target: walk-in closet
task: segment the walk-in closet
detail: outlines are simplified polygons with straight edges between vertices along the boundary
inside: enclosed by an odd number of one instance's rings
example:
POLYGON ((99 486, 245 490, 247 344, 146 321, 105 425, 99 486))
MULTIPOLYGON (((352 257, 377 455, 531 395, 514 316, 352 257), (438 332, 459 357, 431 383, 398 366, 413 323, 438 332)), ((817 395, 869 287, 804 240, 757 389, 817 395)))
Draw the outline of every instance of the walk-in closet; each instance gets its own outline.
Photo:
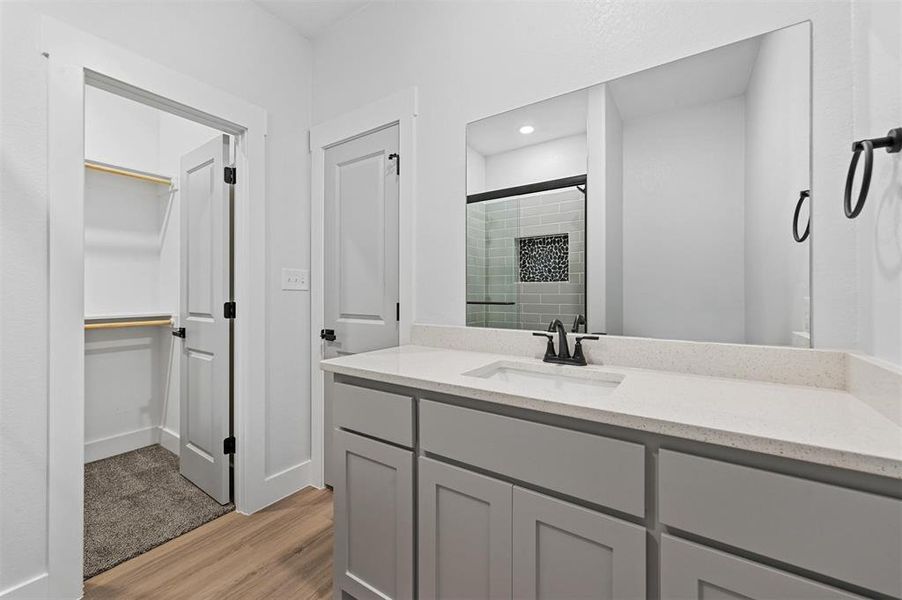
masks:
POLYGON ((211 354, 191 350, 184 337, 186 317, 212 312, 185 305, 187 284, 211 301, 231 289, 229 194, 223 166, 233 149, 230 137, 206 126, 98 88, 87 85, 85 103, 84 305, 85 309, 85 544, 84 577, 90 577, 232 510, 227 481, 212 493, 205 465, 193 464, 197 476, 185 471, 186 420, 194 427, 194 440, 187 440, 193 459, 222 465, 223 440, 214 438, 217 429, 206 427, 211 415, 228 419, 229 389, 216 381, 229 381, 228 358, 224 357, 226 373, 185 368, 191 354, 212 365, 211 354), (191 206, 180 204, 191 189, 191 206), (186 388, 194 401, 189 406, 185 400, 186 388), (202 400, 214 397, 216 408, 202 400), (212 200, 226 198, 224 206, 212 200))

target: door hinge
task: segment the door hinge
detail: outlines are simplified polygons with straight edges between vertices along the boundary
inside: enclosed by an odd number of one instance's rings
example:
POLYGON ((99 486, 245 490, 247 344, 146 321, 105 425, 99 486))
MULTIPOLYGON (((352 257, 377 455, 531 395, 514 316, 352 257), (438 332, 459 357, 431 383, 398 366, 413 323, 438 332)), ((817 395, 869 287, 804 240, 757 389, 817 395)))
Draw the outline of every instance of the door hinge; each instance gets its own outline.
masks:
POLYGON ((335 341, 336 339, 335 331, 332 329, 322 329, 320 333, 320 338, 326 341, 335 341))
POLYGON ((236 438, 233 436, 229 436, 223 440, 223 453, 227 455, 236 453, 236 438))
POLYGON ((224 318, 229 319, 236 319, 236 304, 233 300, 224 304, 224 318))
POLYGON ((224 179, 225 183, 230 184, 235 184, 237 181, 237 169, 234 167, 224 167, 224 179))
POLYGON ((400 302, 396 303, 396 321, 400 322, 400 302))
POLYGON ((388 155, 388 160, 396 160, 396 174, 400 176, 400 155, 397 153, 392 153, 388 155))
POLYGON ((186 338, 186 328, 184 327, 180 327, 171 331, 172 335, 176 337, 182 338, 186 338))

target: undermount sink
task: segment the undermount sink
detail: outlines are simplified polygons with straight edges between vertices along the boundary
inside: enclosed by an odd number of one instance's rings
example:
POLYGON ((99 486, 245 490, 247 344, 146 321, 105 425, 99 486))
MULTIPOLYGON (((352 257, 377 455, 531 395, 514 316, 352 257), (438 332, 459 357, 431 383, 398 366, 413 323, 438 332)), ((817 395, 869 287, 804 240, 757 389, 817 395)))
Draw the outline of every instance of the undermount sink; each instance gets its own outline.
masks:
POLYGON ((528 394, 576 396, 590 394, 594 396, 611 394, 622 381, 625 376, 615 373, 579 367, 569 367, 544 364, 540 365, 526 364, 507 361, 500 361, 463 373, 463 375, 508 384, 528 394))

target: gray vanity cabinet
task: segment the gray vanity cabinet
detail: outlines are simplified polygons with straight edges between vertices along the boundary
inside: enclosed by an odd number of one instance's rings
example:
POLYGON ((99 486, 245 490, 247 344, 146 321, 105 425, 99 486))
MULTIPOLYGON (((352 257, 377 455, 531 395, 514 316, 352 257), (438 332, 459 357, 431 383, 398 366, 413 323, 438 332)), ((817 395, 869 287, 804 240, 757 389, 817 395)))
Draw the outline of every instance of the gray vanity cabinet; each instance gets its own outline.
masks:
POLYGON ((522 600, 595 599, 595 600, 645 598, 646 586, 645 553, 645 528, 579 506, 514 486, 513 497, 513 597, 522 600))
POLYGON ((414 452, 341 430, 335 430, 333 434, 335 509, 335 565, 334 598, 343 598, 343 592, 358 600, 408 599, 413 597, 414 565, 413 480, 414 452))
POLYGON ((419 596, 421 600, 441 599, 498 600, 511 598, 511 552, 512 485, 498 480, 422 457, 418 460, 419 494, 419 539, 418 556, 419 596))
POLYGON ((661 538, 661 598, 672 600, 765 600, 783 599, 804 600, 864 600, 858 596, 741 558, 663 534, 661 538))

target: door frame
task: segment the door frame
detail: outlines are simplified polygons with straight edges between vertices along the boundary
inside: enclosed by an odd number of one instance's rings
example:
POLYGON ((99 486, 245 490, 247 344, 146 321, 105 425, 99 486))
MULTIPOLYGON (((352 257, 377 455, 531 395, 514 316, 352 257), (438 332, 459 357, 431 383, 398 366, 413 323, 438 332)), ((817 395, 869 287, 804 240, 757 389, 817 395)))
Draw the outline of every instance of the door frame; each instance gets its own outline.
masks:
POLYGON ((234 429, 239 445, 234 459, 234 499, 237 511, 248 514, 268 505, 265 472, 265 404, 249 400, 266 397, 266 329, 258 325, 266 322, 266 177, 265 141, 268 114, 263 109, 49 17, 42 18, 42 52, 48 61, 48 236, 49 240, 48 383, 47 572, 28 583, 28 595, 80 598, 82 591, 84 482, 83 478, 84 438, 84 91, 87 84, 235 135, 238 177, 235 189, 234 278, 239 317, 234 320, 234 363, 232 374, 234 389, 234 429))
POLYGON ((325 152, 327 148, 396 123, 399 127, 399 297, 400 307, 399 344, 409 343, 411 327, 415 319, 413 277, 415 266, 414 240, 415 228, 415 200, 416 164, 415 125, 418 112, 417 87, 411 87, 315 126, 310 130, 311 174, 311 293, 310 312, 311 334, 311 450, 313 467, 312 478, 320 488, 324 485, 324 375, 319 366, 325 348, 318 334, 324 327, 324 240, 325 152))

